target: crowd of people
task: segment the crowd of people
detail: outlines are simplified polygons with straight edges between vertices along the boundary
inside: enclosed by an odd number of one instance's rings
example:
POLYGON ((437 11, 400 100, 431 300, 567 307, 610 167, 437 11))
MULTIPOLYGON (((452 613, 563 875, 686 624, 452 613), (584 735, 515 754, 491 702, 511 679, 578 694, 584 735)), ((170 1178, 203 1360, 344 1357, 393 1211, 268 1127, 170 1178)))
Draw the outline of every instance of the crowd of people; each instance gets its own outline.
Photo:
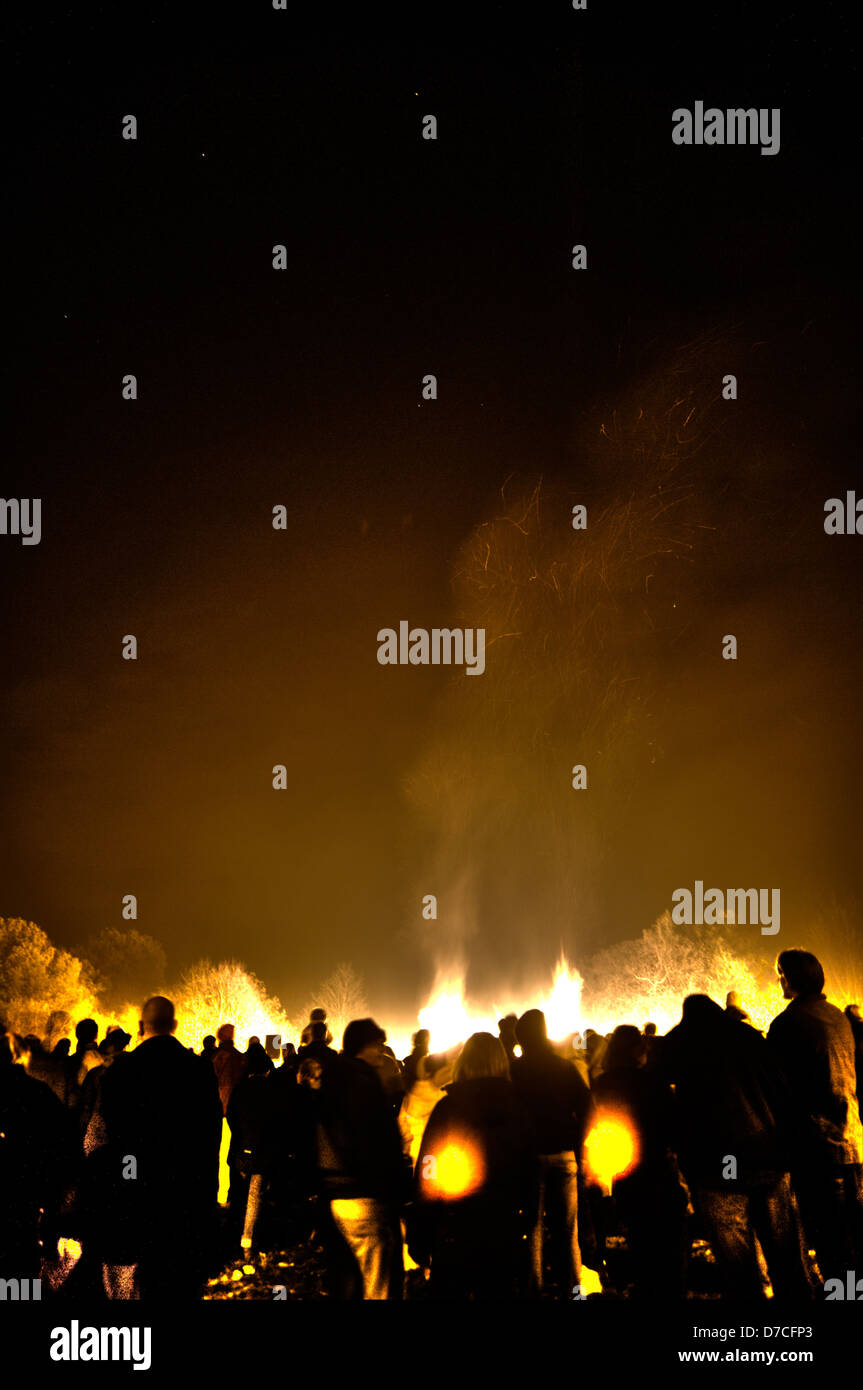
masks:
POLYGON ((449 1301, 584 1296, 583 1264, 597 1272, 605 1293, 659 1301, 687 1296, 694 1240, 708 1242, 722 1297, 813 1300, 863 1266, 863 1140, 858 1099, 863 1029, 858 1005, 842 1011, 825 999, 823 969, 813 954, 795 948, 777 956, 778 981, 787 1004, 762 1035, 731 994, 724 1008, 704 994, 685 998, 680 1022, 662 1037, 651 1023, 552 1043, 539 1009, 501 1019, 497 1036, 480 1031, 447 1053, 432 1053, 428 1031, 415 1033, 411 1054, 399 1061, 373 1018, 352 1020, 337 1051, 323 1010, 314 1010, 296 1045, 264 1046, 253 1036, 242 1053, 227 1021, 194 1052, 177 1041, 174 1005, 159 995, 144 1003, 137 1042, 116 1026, 101 1040, 90 1018, 52 1048, 0 1028, 0 1279, 40 1278, 59 1290, 73 1248, 76 1285, 110 1298, 195 1299, 226 1260, 311 1237, 323 1248, 327 1291, 338 1299, 401 1299, 407 1283, 430 1298, 449 1301), (218 1204, 220 1149, 224 1125, 230 1133, 228 1203, 218 1204), (611 1250, 624 1253, 623 1275, 612 1272, 611 1250))

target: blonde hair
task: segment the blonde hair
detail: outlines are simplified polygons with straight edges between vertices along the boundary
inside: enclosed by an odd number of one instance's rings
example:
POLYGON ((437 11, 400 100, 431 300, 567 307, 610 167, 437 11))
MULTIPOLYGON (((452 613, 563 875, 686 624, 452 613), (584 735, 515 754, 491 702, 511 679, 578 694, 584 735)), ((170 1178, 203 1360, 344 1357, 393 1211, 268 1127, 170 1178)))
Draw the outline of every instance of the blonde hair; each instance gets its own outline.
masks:
POLYGON ((489 1077, 501 1077, 510 1079, 509 1065, 505 1049, 498 1038, 487 1032, 479 1032, 472 1035, 465 1043, 455 1064, 454 1081, 459 1081, 489 1077))

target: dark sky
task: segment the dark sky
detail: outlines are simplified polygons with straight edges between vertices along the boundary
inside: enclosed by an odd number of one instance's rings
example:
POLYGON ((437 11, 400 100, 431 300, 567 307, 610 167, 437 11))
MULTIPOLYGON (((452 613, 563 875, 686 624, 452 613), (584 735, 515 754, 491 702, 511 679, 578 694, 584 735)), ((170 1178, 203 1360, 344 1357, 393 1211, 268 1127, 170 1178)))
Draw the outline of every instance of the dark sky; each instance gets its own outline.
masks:
MULTIPOLYGON (((354 961, 380 1008, 422 996, 438 953, 463 935, 456 882, 471 881, 471 969, 486 984, 506 955, 516 970, 638 933, 694 878, 781 887, 789 932, 834 909, 859 920, 860 537, 824 537, 823 501, 863 483, 856 412, 859 308, 854 216, 860 148, 850 102, 859 74, 840 6, 616 7, 591 3, 589 10, 483 7, 403 7, 394 21, 350 6, 310 18, 254 5, 177 17, 174 5, 30 15, 18 22, 18 93, 6 179, 17 237, 7 269, 15 399, 1 495, 43 498, 42 544, 0 535, 4 829, 0 849, 0 913, 34 919, 61 945, 118 922, 122 894, 138 894, 138 927, 163 941, 173 970, 201 956, 239 956, 291 1007, 341 958, 354 961), (479 678, 376 664, 376 631, 406 618, 416 625, 476 624, 484 603, 465 579, 478 530, 542 481, 544 560, 570 565, 569 506, 583 497, 597 513, 649 494, 660 433, 646 453, 637 415, 665 427, 688 392, 706 426, 695 454, 680 444, 686 563, 660 565, 649 602, 635 552, 627 551, 595 627, 581 631, 579 602, 527 605, 523 643, 479 678), (781 153, 672 145, 671 111, 695 103, 782 108, 781 153), (566 771, 586 747, 593 788, 576 807, 566 771), (418 899, 436 891, 450 915, 424 936, 418 899), (716 407, 724 372, 739 374, 740 400, 716 407), (723 633, 739 633, 738 665, 718 659, 723 633), (440 399, 420 405, 421 377, 436 373, 440 399), (570 269, 572 243, 587 243, 588 271, 570 269), (123 634, 138 636, 138 662, 120 660, 123 634), (271 790, 273 764, 289 767, 289 791, 271 790), (419 138, 426 112, 440 121, 436 143, 419 138), (126 372, 138 375, 139 400, 120 399, 126 372), (273 244, 287 245, 289 270, 271 269, 273 244), (125 114, 138 116, 137 142, 119 138, 125 114), (289 507, 287 532, 270 527, 277 503, 289 507)), ((491 627, 506 617, 498 590, 490 599, 491 627)))

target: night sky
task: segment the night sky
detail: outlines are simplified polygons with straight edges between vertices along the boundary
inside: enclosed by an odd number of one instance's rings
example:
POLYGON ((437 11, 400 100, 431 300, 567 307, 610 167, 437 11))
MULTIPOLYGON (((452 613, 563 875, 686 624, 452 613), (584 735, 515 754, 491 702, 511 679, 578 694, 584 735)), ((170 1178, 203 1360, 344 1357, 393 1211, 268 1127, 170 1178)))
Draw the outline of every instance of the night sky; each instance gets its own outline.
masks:
POLYGON ((476 988, 553 964, 561 942, 573 960, 649 926, 681 884, 782 887, 783 931, 768 947, 806 943, 807 923, 839 913, 860 923, 860 536, 826 537, 823 502, 863 486, 856 416, 859 376, 856 81, 847 9, 780 5, 622 8, 531 7, 405 7, 392 22, 353 6, 300 17, 258 3, 179 19, 168 4, 18 19, 16 102, 6 183, 18 235, 6 266, 14 398, 0 494, 42 498, 42 543, 0 535, 3 605, 1 914, 35 920, 61 946, 120 921, 121 896, 138 895, 138 929, 162 940, 173 972, 201 956, 241 958, 290 1009, 342 958, 354 962, 380 1015, 421 1002, 440 958, 465 948, 476 988), (681 548, 642 564, 636 533, 607 577, 606 595, 551 592, 551 566, 568 576, 603 510, 638 505, 673 460, 681 548), (464 625, 505 632, 520 632, 489 647, 485 675, 376 663, 378 628, 464 625), (671 111, 695 103, 782 109, 781 151, 674 146, 671 111), (521 598, 511 611, 505 575, 490 594, 476 588, 484 525, 499 536, 538 494, 528 525, 544 561, 532 581, 533 540, 509 553, 521 598), (589 791, 571 790, 570 766, 588 765, 589 791), (439 922, 421 921, 425 893, 439 895, 439 922), (586 533, 569 527, 575 502, 589 506, 586 533), (724 633, 741 644, 737 663, 720 659, 724 633), (719 399, 727 372, 738 375, 739 400, 719 399), (696 407, 693 427, 679 435, 681 399, 696 407), (588 270, 571 269, 573 244, 587 244, 588 270), (288 766, 289 790, 272 790, 272 767, 288 766), (121 399, 124 374, 137 375, 139 399, 121 399), (438 116, 438 140, 420 138, 425 114, 438 116), (438 400, 421 400, 425 374, 438 376, 438 400), (138 637, 138 661, 120 659, 127 633, 138 637), (137 141, 120 138, 125 114, 138 117, 137 141), (287 246, 288 270, 271 268, 275 244, 287 246), (276 504, 288 507, 287 530, 271 528, 276 504))

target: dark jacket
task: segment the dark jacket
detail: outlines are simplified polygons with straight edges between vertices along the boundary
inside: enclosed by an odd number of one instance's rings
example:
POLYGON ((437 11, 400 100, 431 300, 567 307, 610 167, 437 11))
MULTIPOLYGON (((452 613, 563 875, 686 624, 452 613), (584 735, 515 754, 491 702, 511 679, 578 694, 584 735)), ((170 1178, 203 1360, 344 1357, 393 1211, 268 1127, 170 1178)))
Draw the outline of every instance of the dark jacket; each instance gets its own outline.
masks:
POLYGON ((228 1156, 228 1164, 240 1166, 245 1176, 268 1171, 274 1160, 273 1152, 276 1126, 276 1110, 279 1098, 278 1088, 274 1087, 269 1074, 247 1076, 240 1079, 234 1087, 229 1100, 226 1118, 231 1134, 228 1156))
POLYGON ((850 1023, 841 1010, 827 1002, 823 994, 793 999, 772 1023, 768 1032, 768 1044, 786 1077, 793 1097, 794 1161, 843 1165, 863 1162, 863 1150, 857 1090, 854 1037, 850 1023))
POLYGON ((403 1201, 409 1192, 410 1168, 404 1156, 397 1120, 376 1071, 364 1062, 339 1055, 337 1062, 324 1072, 322 1089, 317 1093, 318 1109, 317 1142, 319 1174, 322 1190, 330 1199, 367 1197, 393 1201, 403 1201))
POLYGON ((789 1099, 783 1080, 764 1039, 755 1029, 729 1020, 717 1007, 715 1018, 680 1022, 663 1040, 660 1068, 666 1080, 675 1085, 674 1144, 686 1181, 730 1189, 736 1180, 724 1178, 727 1155, 736 1158, 738 1183, 764 1180, 789 1168, 788 1146, 789 1099))
POLYGON ((439 1259, 488 1262, 497 1250, 503 1258, 515 1255, 534 1201, 536 1170, 536 1137, 530 1117, 512 1083, 506 1078, 486 1077, 452 1082, 432 1112, 421 1143, 416 1168, 415 1189, 416 1201, 408 1227, 410 1255, 422 1265, 439 1259), (461 1169, 467 1182, 462 1196, 446 1187, 448 1150, 463 1155, 461 1169))
POLYGON ((218 1165, 222 1118, 217 1083, 210 1063, 195 1056, 170 1035, 145 1039, 121 1064, 108 1067, 102 1083, 101 1108, 108 1148, 99 1155, 106 1179, 102 1197, 110 1215, 116 1214, 118 1239, 129 1258, 114 1257, 118 1263, 133 1263, 139 1251, 163 1245, 175 1248, 194 1244, 214 1215, 218 1189, 218 1165), (135 1159, 137 1174, 134 1180, 122 1177, 129 1155, 135 1159))
POLYGON ((549 1044, 511 1062, 512 1084, 533 1123, 538 1154, 552 1154, 573 1151, 578 1159, 583 1142, 585 1129, 593 1108, 590 1091, 576 1067, 555 1053, 549 1044))
POLYGON ((58 1235, 72 1233, 57 1226, 66 1184, 75 1180, 75 1133, 73 1117, 48 1086, 30 1076, 22 1066, 0 1063, 0 1234, 0 1278, 38 1276, 42 1253, 40 1238, 47 1253, 58 1235))

